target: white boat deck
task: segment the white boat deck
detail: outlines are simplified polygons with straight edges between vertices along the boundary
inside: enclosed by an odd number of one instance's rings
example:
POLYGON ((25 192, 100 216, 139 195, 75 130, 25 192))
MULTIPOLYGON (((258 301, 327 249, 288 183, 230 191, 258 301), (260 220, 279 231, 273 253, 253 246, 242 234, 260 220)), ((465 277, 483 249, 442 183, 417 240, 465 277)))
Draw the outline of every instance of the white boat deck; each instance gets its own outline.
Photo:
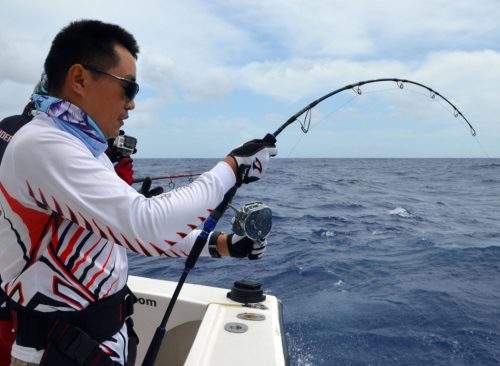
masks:
MULTIPOLYGON (((156 365, 218 366, 230 365, 247 366, 245 365, 279 366, 287 364, 286 349, 282 332, 280 305, 276 297, 267 294, 265 301, 253 307, 244 306, 227 298, 228 289, 189 284, 184 284, 167 326, 167 332, 157 359, 156 365)), ((153 335, 163 316, 176 286, 176 282, 150 279, 140 277, 130 276, 127 284, 139 299, 135 309, 134 317, 135 327, 140 339, 136 365, 141 364, 153 335)))

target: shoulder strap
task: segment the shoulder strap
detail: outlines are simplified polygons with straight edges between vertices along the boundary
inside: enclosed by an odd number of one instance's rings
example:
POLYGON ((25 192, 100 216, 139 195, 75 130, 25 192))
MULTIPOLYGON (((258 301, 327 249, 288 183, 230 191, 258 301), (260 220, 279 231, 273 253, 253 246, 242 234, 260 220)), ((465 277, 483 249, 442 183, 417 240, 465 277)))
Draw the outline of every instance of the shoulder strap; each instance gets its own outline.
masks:
POLYGON ((33 116, 25 114, 7 117, 0 122, 0 163, 6 148, 12 137, 19 129, 32 120, 33 116))

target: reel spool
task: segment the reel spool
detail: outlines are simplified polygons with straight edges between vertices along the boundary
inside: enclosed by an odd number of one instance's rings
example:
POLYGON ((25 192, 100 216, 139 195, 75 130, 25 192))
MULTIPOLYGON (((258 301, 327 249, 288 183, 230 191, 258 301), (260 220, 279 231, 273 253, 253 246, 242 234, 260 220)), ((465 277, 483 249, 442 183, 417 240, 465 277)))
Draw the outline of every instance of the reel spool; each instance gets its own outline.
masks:
POLYGON ((236 212, 232 222, 232 229, 234 233, 240 236, 246 236, 255 241, 263 241, 270 232, 272 225, 272 210, 267 206, 261 202, 246 203, 240 210, 238 210, 232 206, 229 206, 236 212))

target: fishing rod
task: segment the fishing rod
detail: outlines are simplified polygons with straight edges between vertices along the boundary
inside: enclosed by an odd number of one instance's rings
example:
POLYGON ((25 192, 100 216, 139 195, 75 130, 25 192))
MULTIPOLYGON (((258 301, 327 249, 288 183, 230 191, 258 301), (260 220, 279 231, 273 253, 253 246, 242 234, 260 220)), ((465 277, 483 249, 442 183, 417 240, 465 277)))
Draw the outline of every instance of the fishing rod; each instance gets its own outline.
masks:
POLYGON ((144 177, 133 179, 132 183, 139 183, 143 182, 148 178, 152 180, 169 179, 186 178, 190 178, 201 175, 199 174, 201 173, 186 173, 182 174, 179 174, 167 176, 144 177))
POLYGON ((236 185, 228 191, 220 203, 210 214, 203 224, 203 229, 196 239, 194 244, 186 260, 184 269, 160 324, 157 328, 148 349, 142 364, 142 366, 153 366, 160 348, 163 339, 166 332, 166 325, 185 281, 190 271, 195 265, 208 239, 209 234, 214 230, 217 223, 227 208, 236 193, 238 187, 236 185))
POLYGON ((313 101, 293 115, 281 126, 273 133, 274 137, 278 136, 286 127, 296 121, 300 123, 303 132, 307 133, 309 130, 312 115, 311 111, 316 105, 333 96, 346 90, 351 89, 360 96, 362 93, 361 86, 368 84, 382 82, 387 82, 389 81, 396 82, 399 88, 403 89, 405 84, 412 84, 423 88, 429 91, 431 99, 433 99, 437 96, 443 100, 452 107, 456 118, 460 117, 468 124, 472 136, 476 136, 476 132, 472 125, 456 106, 440 93, 429 87, 421 83, 405 79, 393 78, 382 78, 378 79, 375 79, 363 81, 347 85, 331 92, 313 101), (302 122, 299 118, 303 115, 305 116, 302 122))
MULTIPOLYGON (((190 252, 186 261, 184 270, 175 289, 161 323, 157 328, 141 366, 153 366, 162 343, 166 330, 166 325, 176 302, 182 287, 190 271, 195 265, 203 248, 206 244, 209 235, 213 230, 227 208, 231 206, 231 202, 236 192, 238 187, 234 186, 225 195, 222 201, 204 222, 202 231, 198 236, 190 252)), ((272 134, 268 133, 263 139, 275 144, 276 138, 284 129, 295 121, 299 121, 301 128, 304 133, 308 132, 311 120, 311 112, 314 107, 321 102, 345 90, 353 89, 359 96, 362 92, 360 88, 362 85, 379 82, 391 81, 396 82, 400 89, 404 89, 404 83, 413 84, 428 90, 432 99, 436 96, 440 97, 453 108, 455 117, 462 117, 470 128, 472 136, 476 136, 476 131, 462 113, 446 98, 436 91, 423 84, 404 79, 392 78, 377 79, 362 81, 352 84, 347 85, 331 92, 313 101, 292 116, 272 134), (297 119, 305 114, 303 122, 297 119)), ((267 221, 271 214, 267 211, 265 206, 256 205, 263 208, 260 212, 265 219, 261 220, 248 220, 252 222, 257 221, 261 221, 263 230, 270 230, 270 225, 267 221)), ((251 204, 240 212, 242 222, 250 217, 252 212, 255 208, 255 204, 251 204)), ((247 226, 243 223, 238 226, 232 227, 244 231, 247 226)), ((252 229, 261 235, 260 228, 254 228, 252 229)), ((156 179, 167 179, 164 177, 159 177, 156 179)), ((241 232, 246 235, 246 232, 241 232)))
MULTIPOLYGON (((433 99, 437 96, 446 102, 450 106, 452 107, 456 118, 460 117, 468 124, 472 136, 476 136, 476 132, 474 128, 471 124, 458 108, 448 99, 438 92, 430 87, 418 82, 412 81, 407 79, 393 78, 381 78, 377 79, 374 79, 356 82, 356 83, 346 85, 327 94, 311 102, 292 116, 271 135, 275 138, 289 125, 296 121, 300 123, 303 132, 308 133, 312 116, 311 111, 316 105, 329 98, 346 90, 352 89, 356 94, 361 95, 362 93, 361 86, 368 84, 382 82, 395 82, 400 89, 404 89, 404 84, 412 84, 428 90, 430 93, 430 98, 433 99), (303 121, 298 120, 304 113, 305 115, 303 121)), ((188 173, 169 176, 165 176, 151 177, 151 180, 164 179, 173 179, 177 178, 198 176, 198 173, 188 173)), ((143 182, 146 178, 133 179, 133 183, 143 182)))

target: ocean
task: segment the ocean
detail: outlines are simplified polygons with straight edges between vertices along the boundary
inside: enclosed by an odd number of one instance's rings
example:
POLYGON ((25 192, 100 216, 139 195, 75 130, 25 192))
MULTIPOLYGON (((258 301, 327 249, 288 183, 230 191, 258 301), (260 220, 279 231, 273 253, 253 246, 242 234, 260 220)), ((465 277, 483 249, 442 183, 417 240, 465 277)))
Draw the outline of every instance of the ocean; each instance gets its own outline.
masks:
MULTIPOLYGON (((284 305, 285 332, 292 366, 379 365, 500 365, 500 159, 284 159, 274 158, 264 178, 258 182, 241 187, 233 202, 235 206, 260 200, 273 210, 273 225, 264 259, 257 261, 201 258, 188 277, 187 282, 230 288, 235 280, 250 279, 262 283, 265 291, 278 297, 284 305)), ((136 177, 207 171, 218 161, 209 159, 136 159, 135 163, 136 177)), ((177 281, 184 266, 183 259, 149 258, 130 255, 130 274, 177 281)), ((154 181, 167 189, 188 183, 183 179, 154 181)), ((229 232, 231 213, 229 209, 217 229, 229 232)))

